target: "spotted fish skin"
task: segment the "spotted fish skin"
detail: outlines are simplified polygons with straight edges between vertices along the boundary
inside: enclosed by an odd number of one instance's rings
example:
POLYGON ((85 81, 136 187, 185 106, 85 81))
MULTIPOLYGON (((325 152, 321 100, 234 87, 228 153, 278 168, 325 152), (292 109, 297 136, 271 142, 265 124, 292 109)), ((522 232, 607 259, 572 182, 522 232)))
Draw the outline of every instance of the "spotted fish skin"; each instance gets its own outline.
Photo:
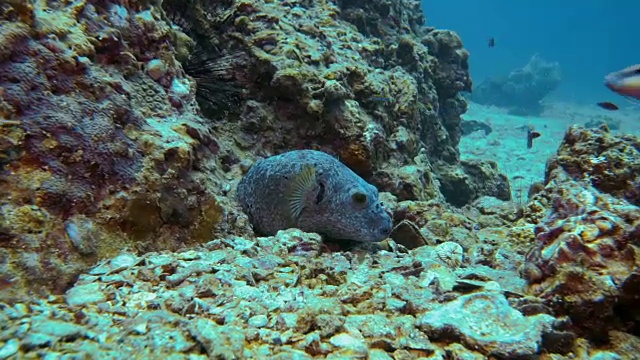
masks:
POLYGON ((260 160, 253 165, 239 183, 237 189, 237 199, 252 223, 255 232, 261 235, 274 235, 277 231, 295 227, 307 232, 314 232, 336 239, 370 242, 382 241, 389 235, 392 225, 391 217, 380 201, 377 188, 367 182, 335 158, 323 152, 312 150, 295 150, 260 160), (295 216, 291 210, 290 188, 292 182, 310 165, 315 168, 315 183, 311 186, 306 198, 306 206, 295 216))

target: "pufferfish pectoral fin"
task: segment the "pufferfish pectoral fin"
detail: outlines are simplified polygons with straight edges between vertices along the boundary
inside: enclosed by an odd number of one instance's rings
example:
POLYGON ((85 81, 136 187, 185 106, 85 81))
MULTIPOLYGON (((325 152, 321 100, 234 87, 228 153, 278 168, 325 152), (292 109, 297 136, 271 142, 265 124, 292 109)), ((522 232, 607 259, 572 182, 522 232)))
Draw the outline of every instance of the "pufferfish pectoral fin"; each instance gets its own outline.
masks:
POLYGON ((294 221, 297 220, 300 215, 307 204, 312 193, 317 190, 317 175, 315 167, 307 164, 303 166, 301 170, 291 178, 289 186, 285 195, 289 205, 289 214, 294 221))

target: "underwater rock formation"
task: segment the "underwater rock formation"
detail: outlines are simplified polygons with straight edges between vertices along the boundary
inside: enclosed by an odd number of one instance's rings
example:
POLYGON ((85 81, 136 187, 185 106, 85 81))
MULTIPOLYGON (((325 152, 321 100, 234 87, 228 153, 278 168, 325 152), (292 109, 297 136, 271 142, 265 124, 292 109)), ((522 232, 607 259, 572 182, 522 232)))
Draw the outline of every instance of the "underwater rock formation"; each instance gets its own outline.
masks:
POLYGON ((490 134, 493 131, 490 124, 486 122, 475 120, 465 120, 463 119, 461 123, 462 129, 462 135, 468 135, 476 131, 480 131, 484 132, 485 136, 490 134))
POLYGON ((420 1, 416 0, 397 1, 383 0, 340 0, 338 3, 341 10, 341 17, 355 25, 360 33, 369 36, 374 36, 380 38, 387 36, 391 36, 407 34, 419 34, 424 31, 423 27, 425 22, 425 18, 422 10, 420 1))
MULTIPOLYGON (((82 270, 101 258, 113 256, 126 247, 141 252, 194 245, 228 233, 252 235, 250 225, 231 196, 236 182, 255 159, 297 148, 317 148, 335 155, 361 176, 404 199, 442 199, 438 179, 439 164, 465 171, 459 164, 460 117, 467 105, 458 92, 469 90, 468 55, 455 32, 423 27, 418 2, 378 2, 376 13, 386 19, 383 38, 367 37, 349 24, 348 2, 262 2, 193 0, 187 3, 167 0, 160 6, 154 2, 98 0, 72 3, 6 1, 0 14, 3 49, 0 53, 0 193, 0 284, 7 289, 0 296, 10 298, 30 293, 62 292, 82 270)), ((478 187, 465 201, 486 194, 478 187)))
POLYGON ((520 115, 539 115, 543 109, 541 102, 547 95, 558 87, 561 80, 560 67, 557 62, 548 63, 536 54, 532 57, 527 65, 520 69, 515 70, 506 76, 487 79, 473 89, 472 100, 480 104, 493 105, 506 108, 513 114, 520 115))
POLYGON ((459 166, 455 166, 443 165, 439 167, 439 172, 438 179, 440 183, 440 189, 445 199, 450 203, 457 206, 463 206, 483 196, 491 196, 506 201, 511 199, 511 189, 507 176, 499 172, 496 162, 488 161, 462 160, 459 166))
POLYGON ((31 292, 64 291, 81 271, 101 257, 113 256, 126 247, 143 251, 177 248, 210 240, 225 217, 224 200, 217 197, 224 187, 224 174, 214 167, 207 168, 207 176, 200 172, 207 154, 219 154, 225 150, 204 119, 197 115, 192 81, 186 77, 173 55, 171 27, 162 19, 159 10, 143 3, 128 2, 126 7, 118 1, 66 2, 35 2, 5 1, 1 13, 0 35, 3 49, 0 53, 0 249, 0 282, 5 289, 0 296, 8 298, 31 292))
POLYGON ((419 166, 422 172, 439 170, 430 164, 443 163, 457 166, 459 161, 460 115, 466 111, 466 102, 459 92, 471 90, 471 82, 468 70, 468 54, 455 32, 417 26, 424 21, 418 1, 395 2, 385 1, 300 2, 248 3, 208 6, 206 0, 191 0, 191 11, 176 10, 171 1, 163 3, 170 17, 187 18, 191 26, 183 30, 197 40, 199 36, 191 35, 198 29, 206 29, 209 23, 201 19, 223 19, 207 41, 226 47, 245 49, 255 66, 247 69, 252 80, 246 87, 250 98, 231 111, 238 121, 223 121, 216 123, 216 128, 232 137, 242 152, 253 158, 265 157, 293 149, 310 148, 333 154, 366 180, 394 191, 400 181, 391 169, 406 166, 419 166), (428 165, 415 164, 414 159, 423 149, 428 165), (386 179, 376 179, 377 174, 383 175, 386 179))
POLYGON ((573 127, 566 134, 555 159, 549 165, 547 169, 547 177, 559 166, 574 180, 584 180, 588 182, 596 189, 602 192, 627 201, 640 207, 640 140, 637 136, 629 135, 612 136, 605 126, 600 130, 589 130, 573 127))
POLYGON ((640 295, 640 210, 638 202, 640 139, 630 135, 612 136, 606 128, 599 130, 589 130, 573 126, 568 130, 556 156, 548 162, 544 190, 533 198, 528 211, 537 212, 548 207, 550 211, 535 228, 536 243, 529 253, 521 270, 530 283, 530 291, 541 298, 559 314, 569 315, 579 334, 600 340, 607 339, 609 331, 613 329, 632 332, 637 335, 640 328, 640 314, 637 310, 637 300, 640 295))
POLYGON ((597 116, 584 123, 585 128, 599 128, 605 124, 610 130, 620 130, 621 120, 617 118, 613 118, 609 116, 597 116))

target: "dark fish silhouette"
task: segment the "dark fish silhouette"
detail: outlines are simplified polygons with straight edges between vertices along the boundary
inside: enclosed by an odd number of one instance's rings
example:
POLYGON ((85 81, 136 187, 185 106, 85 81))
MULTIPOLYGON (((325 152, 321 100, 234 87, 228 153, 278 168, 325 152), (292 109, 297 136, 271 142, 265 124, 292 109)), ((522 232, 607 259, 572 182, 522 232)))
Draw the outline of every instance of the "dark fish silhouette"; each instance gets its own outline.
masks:
POLYGON ((534 130, 533 126, 529 126, 527 129, 527 148, 530 149, 532 148, 533 144, 533 140, 541 136, 541 133, 538 132, 534 130))
POLYGON ((484 131, 485 136, 491 134, 492 130, 491 126, 485 122, 480 121, 476 120, 466 120, 462 119, 461 124, 462 134, 465 136, 470 134, 476 131, 480 130, 484 131))
POLYGON ((489 48, 493 48, 495 45, 495 39, 496 38, 492 37, 490 38, 489 38, 488 42, 488 46, 489 48))
POLYGON ((615 104, 611 102, 600 102, 596 104, 606 110, 614 111, 619 109, 619 107, 615 104))

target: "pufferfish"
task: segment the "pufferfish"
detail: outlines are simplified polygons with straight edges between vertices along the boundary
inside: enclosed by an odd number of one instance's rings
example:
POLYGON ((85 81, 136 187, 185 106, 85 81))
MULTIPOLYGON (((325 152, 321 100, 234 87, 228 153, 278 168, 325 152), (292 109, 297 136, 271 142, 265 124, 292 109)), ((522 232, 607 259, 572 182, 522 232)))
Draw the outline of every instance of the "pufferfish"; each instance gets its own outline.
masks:
POLYGON ((254 229, 259 235, 275 235, 280 229, 297 228, 306 232, 314 232, 333 239, 367 242, 378 242, 388 238, 392 228, 391 216, 380 201, 377 188, 367 182, 335 158, 323 152, 312 150, 296 150, 259 160, 253 165, 239 183, 237 189, 237 198, 254 229))

